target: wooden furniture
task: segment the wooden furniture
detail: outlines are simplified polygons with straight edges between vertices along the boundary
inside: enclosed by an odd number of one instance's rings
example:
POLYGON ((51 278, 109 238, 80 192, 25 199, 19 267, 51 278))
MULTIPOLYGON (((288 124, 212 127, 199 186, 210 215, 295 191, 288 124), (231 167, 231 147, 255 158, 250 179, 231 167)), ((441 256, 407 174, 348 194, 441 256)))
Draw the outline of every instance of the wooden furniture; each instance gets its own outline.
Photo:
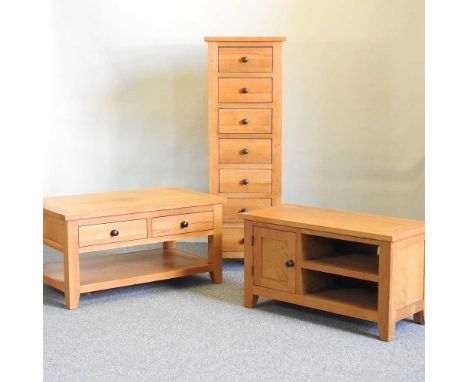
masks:
POLYGON ((282 47, 285 37, 204 37, 208 43, 209 133, 209 189, 211 194, 220 194, 227 197, 223 218, 223 258, 243 258, 243 227, 241 215, 253 210, 279 204, 281 200, 281 165, 282 147, 281 140, 282 118, 282 47))
POLYGON ((63 261, 44 265, 43 282, 65 293, 66 306, 70 309, 78 308, 80 293, 95 291, 184 276, 208 271, 213 283, 222 283, 222 262, 221 245, 222 223, 222 205, 225 201, 224 197, 173 188, 157 188, 140 190, 45 198, 43 213, 43 240, 45 244, 63 253, 63 261), (176 249, 176 240, 196 236, 208 236, 208 259, 176 249), (81 253, 153 243, 164 242, 161 249, 95 257, 80 260, 81 253))
POLYGON ((259 295, 334 313, 377 322, 381 339, 387 341, 393 338, 396 322, 413 314, 417 323, 424 323, 424 222, 420 221, 291 205, 284 205, 255 211, 245 216, 244 305, 249 308, 254 307, 259 295))

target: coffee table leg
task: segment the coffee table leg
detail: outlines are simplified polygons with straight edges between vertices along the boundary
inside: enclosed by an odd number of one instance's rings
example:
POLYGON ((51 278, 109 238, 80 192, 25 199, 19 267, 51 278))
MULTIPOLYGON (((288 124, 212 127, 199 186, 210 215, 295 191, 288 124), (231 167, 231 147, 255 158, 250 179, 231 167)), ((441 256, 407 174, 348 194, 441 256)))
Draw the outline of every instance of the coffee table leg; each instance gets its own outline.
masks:
POLYGON ((213 228, 214 234, 208 237, 208 262, 213 265, 213 271, 210 272, 210 276, 212 283, 222 283, 222 216, 222 205, 220 204, 214 206, 214 226, 213 228))
POLYGON ((64 251, 64 273, 65 295, 65 302, 68 309, 75 309, 78 307, 80 295, 80 263, 78 245, 78 228, 76 224, 68 222, 67 227, 67 242, 64 251))

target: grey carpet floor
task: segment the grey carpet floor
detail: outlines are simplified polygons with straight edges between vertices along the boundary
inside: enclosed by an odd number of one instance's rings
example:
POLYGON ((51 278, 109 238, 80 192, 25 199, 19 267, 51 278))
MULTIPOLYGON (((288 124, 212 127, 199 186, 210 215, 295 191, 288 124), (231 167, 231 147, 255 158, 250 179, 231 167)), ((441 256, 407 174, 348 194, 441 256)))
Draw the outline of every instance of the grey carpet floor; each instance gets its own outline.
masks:
MULTIPOLYGON (((63 293, 44 285, 44 381, 341 381, 424 381, 424 327, 405 319, 397 325, 396 339, 388 344, 377 339, 377 326, 371 323, 261 298, 255 310, 242 307, 243 285, 243 263, 235 260, 224 262, 224 284, 212 285, 207 274, 85 294, 81 296, 79 309, 71 311, 64 308, 63 293)), ((179 247, 206 256, 206 243, 180 243, 179 247)), ((61 256, 45 246, 43 262, 54 261, 61 256)))

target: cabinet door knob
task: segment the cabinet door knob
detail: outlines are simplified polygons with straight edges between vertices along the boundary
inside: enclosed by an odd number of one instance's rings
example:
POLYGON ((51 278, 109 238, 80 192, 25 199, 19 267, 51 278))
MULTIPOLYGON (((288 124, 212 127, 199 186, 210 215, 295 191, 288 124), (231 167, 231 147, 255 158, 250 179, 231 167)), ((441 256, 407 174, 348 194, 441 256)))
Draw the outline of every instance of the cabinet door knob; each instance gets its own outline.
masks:
POLYGON ((249 60, 250 59, 246 56, 243 56, 241 59, 241 60, 243 63, 247 63, 249 60))
POLYGON ((242 213, 247 213, 249 211, 248 208, 244 208, 246 207, 242 208, 241 208, 239 212, 242 213))
POLYGON ((110 231, 110 235, 111 237, 115 237, 119 235, 119 231, 114 229, 110 231))
POLYGON ((243 238, 239 240, 239 244, 244 244, 244 238, 243 238))
POLYGON ((249 89, 245 87, 241 89, 241 93, 245 94, 249 92, 249 89))
POLYGON ((295 264, 293 260, 287 260, 285 264, 287 268, 288 267, 293 267, 295 264))
POLYGON ((181 228, 187 228, 189 225, 190 224, 186 221, 182 221, 180 224, 181 228))
POLYGON ((247 155, 249 153, 249 149, 248 148, 244 148, 241 150, 242 154, 247 155))
POLYGON ((241 120, 241 122, 243 125, 247 125, 249 122, 250 121, 246 118, 245 118, 241 120))
POLYGON ((241 180, 241 184, 246 185, 247 185, 249 184, 249 180, 245 178, 241 180))

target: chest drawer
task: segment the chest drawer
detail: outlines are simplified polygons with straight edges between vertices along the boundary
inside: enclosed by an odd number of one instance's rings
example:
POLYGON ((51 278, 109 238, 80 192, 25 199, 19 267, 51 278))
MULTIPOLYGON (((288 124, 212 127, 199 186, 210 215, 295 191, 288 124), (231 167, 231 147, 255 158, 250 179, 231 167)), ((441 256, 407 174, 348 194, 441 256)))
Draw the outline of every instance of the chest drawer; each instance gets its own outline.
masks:
POLYGON ((273 69, 273 56, 271 47, 220 47, 218 52, 219 64, 219 72, 224 73, 251 73, 255 72, 260 73, 271 73, 273 69))
POLYGON ((223 134, 234 133, 240 133, 244 134, 249 133, 271 133, 272 129, 272 109, 219 109, 219 133, 223 134))
POLYGON ((213 230, 213 214, 212 210, 207 212, 200 212, 153 218, 152 221, 152 236, 155 237, 173 235, 200 231, 213 230))
POLYGON ((272 102, 272 78, 219 78, 219 102, 272 102))
POLYGON ((244 250, 244 231, 242 228, 236 229, 230 228, 232 229, 224 229, 222 239, 222 246, 224 251, 240 252, 244 250))
POLYGON ((271 163, 271 139, 219 139, 219 157, 220 163, 227 164, 236 164, 234 163, 245 164, 249 163, 256 164, 266 164, 271 163))
POLYGON ((223 222, 234 223, 241 222, 243 221, 241 213, 248 213, 255 210, 264 208, 271 207, 271 199, 251 199, 244 198, 240 199, 228 199, 226 204, 223 207, 223 222))
POLYGON ((147 230, 146 219, 140 219, 136 220, 124 221, 117 222, 89 225, 79 227, 79 246, 84 247, 94 245, 98 245, 118 242, 135 240, 147 238, 147 230))
POLYGON ((237 169, 220 169, 220 192, 231 193, 271 193, 271 170, 259 170, 237 169))

